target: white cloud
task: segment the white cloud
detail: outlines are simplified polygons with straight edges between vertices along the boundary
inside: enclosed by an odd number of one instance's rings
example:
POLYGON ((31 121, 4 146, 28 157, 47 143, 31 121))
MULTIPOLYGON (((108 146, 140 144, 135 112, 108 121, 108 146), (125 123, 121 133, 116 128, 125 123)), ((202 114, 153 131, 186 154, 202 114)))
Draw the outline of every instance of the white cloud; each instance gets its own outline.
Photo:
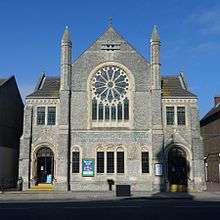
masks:
POLYGON ((194 28, 195 28, 201 32, 203 34, 208 35, 206 34, 216 35, 220 35, 220 8, 218 7, 211 7, 213 8, 208 8, 201 10, 201 9, 198 11, 192 14, 187 18, 186 22, 192 24, 194 28))

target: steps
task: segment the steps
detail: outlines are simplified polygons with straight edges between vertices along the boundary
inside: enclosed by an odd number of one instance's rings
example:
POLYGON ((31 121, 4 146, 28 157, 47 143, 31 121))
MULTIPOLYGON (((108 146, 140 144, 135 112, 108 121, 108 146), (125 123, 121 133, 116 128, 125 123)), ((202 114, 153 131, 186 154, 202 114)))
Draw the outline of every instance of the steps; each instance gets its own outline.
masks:
POLYGON ((185 185, 176 184, 172 184, 171 186, 170 184, 170 192, 187 192, 187 186, 185 185))
POLYGON ((33 186, 29 189, 27 190, 30 191, 50 191, 54 190, 54 185, 53 184, 41 183, 40 184, 33 186))

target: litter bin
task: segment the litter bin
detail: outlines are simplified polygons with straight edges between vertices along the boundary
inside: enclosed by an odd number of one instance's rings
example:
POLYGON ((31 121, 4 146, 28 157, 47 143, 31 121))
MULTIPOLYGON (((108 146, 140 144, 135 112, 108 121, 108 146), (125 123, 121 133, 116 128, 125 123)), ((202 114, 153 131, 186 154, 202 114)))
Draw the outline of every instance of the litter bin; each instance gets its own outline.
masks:
POLYGON ((112 191, 112 185, 114 185, 114 180, 112 179, 107 179, 107 180, 109 187, 109 191, 112 191))
POLYGON ((17 182, 17 189, 18 191, 22 191, 23 187, 23 181, 22 177, 20 177, 17 182))
POLYGON ((116 185, 116 195, 117 197, 126 196, 131 196, 131 194, 130 185, 116 185))

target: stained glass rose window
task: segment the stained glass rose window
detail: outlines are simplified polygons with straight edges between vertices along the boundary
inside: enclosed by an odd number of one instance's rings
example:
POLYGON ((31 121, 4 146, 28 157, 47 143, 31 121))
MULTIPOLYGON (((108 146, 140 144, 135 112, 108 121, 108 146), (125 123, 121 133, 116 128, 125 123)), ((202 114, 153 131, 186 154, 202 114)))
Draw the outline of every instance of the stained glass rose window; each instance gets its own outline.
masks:
POLYGON ((128 97, 129 87, 129 80, 124 70, 116 66, 107 66, 102 68, 97 71, 92 79, 92 87, 91 85, 92 93, 92 120, 104 121, 127 120, 129 119, 129 101, 128 97))

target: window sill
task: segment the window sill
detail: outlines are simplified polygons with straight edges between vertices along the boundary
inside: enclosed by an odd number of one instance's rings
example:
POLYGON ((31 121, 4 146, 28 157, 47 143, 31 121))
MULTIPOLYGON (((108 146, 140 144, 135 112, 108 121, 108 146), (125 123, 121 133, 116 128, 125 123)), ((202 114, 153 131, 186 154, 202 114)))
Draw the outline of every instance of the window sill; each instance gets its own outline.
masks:
POLYGON ((92 121, 91 125, 93 129, 94 128, 119 128, 117 127, 126 128, 132 127, 131 126, 129 121, 125 121, 117 122, 119 121, 111 122, 105 122, 107 121, 100 122, 92 121))

